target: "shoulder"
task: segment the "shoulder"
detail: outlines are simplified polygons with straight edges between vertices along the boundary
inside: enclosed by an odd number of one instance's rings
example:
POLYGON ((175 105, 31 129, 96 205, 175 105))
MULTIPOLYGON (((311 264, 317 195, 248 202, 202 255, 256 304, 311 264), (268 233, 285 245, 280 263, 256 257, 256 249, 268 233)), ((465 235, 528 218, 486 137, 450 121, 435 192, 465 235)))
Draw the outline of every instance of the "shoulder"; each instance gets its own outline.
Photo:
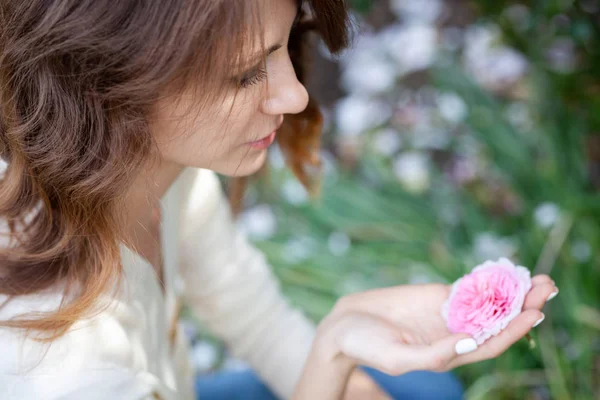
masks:
POLYGON ((153 398, 153 394, 162 391, 154 378, 148 374, 139 373, 119 367, 107 365, 107 367, 77 371, 64 371, 59 367, 52 372, 23 375, 0 375, 0 385, 2 389, 3 400, 77 400, 83 399, 90 400, 120 399, 139 400, 153 398))
MULTIPOLYGON (((3 393, 8 393, 8 399, 63 399, 96 398, 82 395, 93 386, 95 393, 104 393, 106 398, 113 398, 124 391, 133 391, 140 393, 151 387, 144 382, 142 368, 138 365, 142 348, 137 348, 135 341, 115 314, 121 312, 116 305, 87 320, 77 321, 67 333, 50 343, 40 342, 16 329, 0 328, 0 383, 3 393), (78 392, 81 397, 71 395, 78 392)), ((1 318, 9 318, 28 311, 48 311, 60 304, 62 296, 58 293, 43 295, 25 296, 9 302, 2 309, 1 318)), ((119 395, 118 398, 142 398, 141 396, 133 397, 119 395)))

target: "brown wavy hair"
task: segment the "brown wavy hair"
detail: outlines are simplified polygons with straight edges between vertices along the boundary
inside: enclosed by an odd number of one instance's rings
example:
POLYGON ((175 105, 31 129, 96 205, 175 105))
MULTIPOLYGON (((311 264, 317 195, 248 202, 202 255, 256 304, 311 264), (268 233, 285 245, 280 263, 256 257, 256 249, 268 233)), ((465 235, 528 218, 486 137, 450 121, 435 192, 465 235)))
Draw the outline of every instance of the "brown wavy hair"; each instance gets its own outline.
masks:
MULTIPOLYGON (((0 250, 0 292, 9 300, 57 287, 64 288, 63 301, 58 309, 49 313, 33 313, 2 321, 0 325, 44 333, 41 340, 51 340, 65 333, 73 323, 98 311, 96 300, 116 285, 121 275, 119 244, 123 236, 122 217, 123 193, 155 145, 148 125, 152 107, 165 92, 178 92, 192 84, 203 91, 202 101, 215 101, 229 73, 244 56, 242 50, 260 26, 256 3, 248 0, 27 0, 3 0, 0 4, 0 157, 9 165, 0 180, 0 219, 9 227, 7 245, 0 250)), ((303 61, 307 32, 315 30, 333 53, 346 46, 348 39, 346 6, 342 0, 306 0, 299 6, 309 12, 293 30, 289 44, 290 56, 300 79, 304 78, 303 61)), ((291 167, 303 183, 311 185, 304 165, 316 164, 321 122, 317 106, 312 99, 304 113, 286 117, 278 139, 291 167)))

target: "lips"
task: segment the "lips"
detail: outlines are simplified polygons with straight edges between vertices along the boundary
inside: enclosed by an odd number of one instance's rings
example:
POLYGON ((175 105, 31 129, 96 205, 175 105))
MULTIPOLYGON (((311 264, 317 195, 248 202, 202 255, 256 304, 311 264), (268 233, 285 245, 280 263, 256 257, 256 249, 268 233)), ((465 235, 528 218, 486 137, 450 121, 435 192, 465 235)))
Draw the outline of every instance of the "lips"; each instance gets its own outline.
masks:
POLYGON ((277 130, 280 128, 283 122, 283 117, 281 117, 279 122, 276 128, 270 133, 266 136, 258 140, 254 141, 248 143, 249 146, 256 149, 265 149, 267 148, 274 142, 276 135, 277 130))
POLYGON ((273 131, 272 133, 265 137, 256 141, 251 142, 250 141, 249 146, 256 149, 265 149, 271 145, 274 141, 276 136, 276 131, 273 131))

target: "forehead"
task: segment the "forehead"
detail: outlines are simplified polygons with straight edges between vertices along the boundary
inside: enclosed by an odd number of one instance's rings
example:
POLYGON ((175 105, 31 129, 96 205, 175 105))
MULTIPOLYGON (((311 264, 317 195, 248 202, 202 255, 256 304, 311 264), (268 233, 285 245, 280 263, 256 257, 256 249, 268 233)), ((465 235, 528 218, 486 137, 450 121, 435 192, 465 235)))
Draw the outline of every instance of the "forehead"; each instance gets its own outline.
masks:
POLYGON ((300 1, 295 0, 258 0, 253 14, 248 17, 247 24, 247 29, 245 30, 243 44, 239 53, 239 65, 248 66, 260 62, 265 56, 270 48, 285 46, 291 29, 299 12, 300 1))

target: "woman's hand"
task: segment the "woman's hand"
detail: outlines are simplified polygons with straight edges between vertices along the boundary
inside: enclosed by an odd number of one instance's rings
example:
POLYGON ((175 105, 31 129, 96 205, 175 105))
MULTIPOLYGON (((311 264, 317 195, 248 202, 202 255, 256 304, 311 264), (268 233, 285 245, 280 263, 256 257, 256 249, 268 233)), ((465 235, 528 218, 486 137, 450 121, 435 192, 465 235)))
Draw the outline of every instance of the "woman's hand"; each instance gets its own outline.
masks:
POLYGON ((498 336, 493 337, 478 347, 473 339, 465 334, 450 334, 441 315, 441 309, 450 292, 450 286, 438 284, 400 286, 373 290, 347 296, 339 300, 330 314, 321 322, 301 379, 293 399, 342 399, 349 375, 355 366, 362 365, 372 367, 391 375, 398 375, 415 370, 446 371, 462 365, 497 357, 529 332, 534 325, 543 318, 541 309, 550 295, 558 290, 547 275, 537 275, 532 280, 533 286, 525 299, 523 310, 498 336))

